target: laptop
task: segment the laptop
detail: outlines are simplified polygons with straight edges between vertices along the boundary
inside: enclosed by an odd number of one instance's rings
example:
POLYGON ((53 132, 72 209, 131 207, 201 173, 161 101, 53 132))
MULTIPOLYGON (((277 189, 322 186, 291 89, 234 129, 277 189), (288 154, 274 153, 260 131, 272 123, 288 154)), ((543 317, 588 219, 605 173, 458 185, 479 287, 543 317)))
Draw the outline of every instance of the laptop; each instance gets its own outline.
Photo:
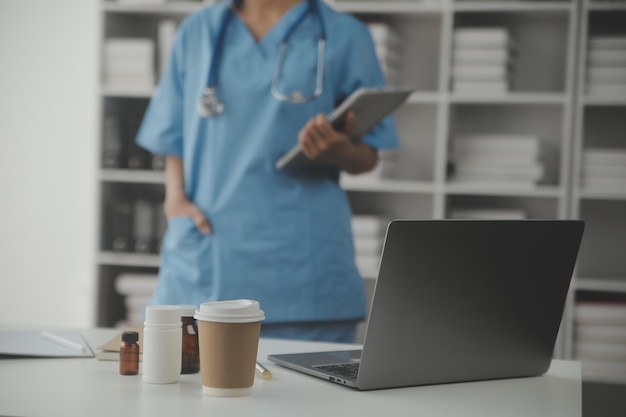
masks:
POLYGON ((584 222, 577 220, 395 220, 388 226, 362 350, 269 355, 268 359, 277 364, 343 385, 365 390, 520 377, 539 376, 549 369, 567 295, 584 229, 584 222))

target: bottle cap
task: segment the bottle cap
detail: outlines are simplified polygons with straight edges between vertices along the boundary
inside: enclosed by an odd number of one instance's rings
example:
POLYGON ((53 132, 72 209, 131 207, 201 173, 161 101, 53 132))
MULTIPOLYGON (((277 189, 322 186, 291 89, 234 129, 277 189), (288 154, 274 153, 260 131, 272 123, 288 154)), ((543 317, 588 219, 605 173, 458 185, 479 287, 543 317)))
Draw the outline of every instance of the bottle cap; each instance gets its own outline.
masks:
POLYGON ((181 310, 181 316, 184 317, 193 317, 196 311, 197 307, 198 306, 190 305, 182 305, 180 306, 181 310))
POLYGON ((179 306, 169 305, 151 305, 146 307, 145 322, 167 324, 180 322, 181 316, 181 310, 179 306))
POLYGON ((131 331, 126 331, 122 333, 121 339, 123 342, 127 342, 132 343, 137 342, 139 338, 138 333, 139 332, 131 331))

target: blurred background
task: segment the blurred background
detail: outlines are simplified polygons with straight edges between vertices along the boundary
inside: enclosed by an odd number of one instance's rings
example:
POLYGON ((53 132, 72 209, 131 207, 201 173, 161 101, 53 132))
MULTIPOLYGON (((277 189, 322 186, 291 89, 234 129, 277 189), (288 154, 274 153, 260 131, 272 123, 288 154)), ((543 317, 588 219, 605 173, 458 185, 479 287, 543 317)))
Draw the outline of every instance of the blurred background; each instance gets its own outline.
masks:
POLYGON ((97 198, 98 98, 100 2, 96 0, 0 0, 0 9, 0 171, 0 325, 39 325, 88 326, 94 323, 94 304, 97 198))
MULTIPOLYGON (((417 86, 417 91, 397 114, 402 152, 382 154, 380 167, 366 176, 340 178, 353 206, 357 263, 372 294, 386 220, 393 218, 583 218, 588 224, 555 356, 583 360, 585 415, 626 415, 626 169, 626 1, 481 1, 445 0, 353 1, 328 2, 368 23, 382 67, 391 84, 417 86)), ((0 297, 0 326, 65 327, 115 326, 141 323, 140 313, 151 291, 158 268, 158 248, 163 229, 160 201, 162 197, 162 160, 135 148, 131 141, 163 66, 176 27, 185 16, 212 1, 122 0, 0 0, 0 297)))

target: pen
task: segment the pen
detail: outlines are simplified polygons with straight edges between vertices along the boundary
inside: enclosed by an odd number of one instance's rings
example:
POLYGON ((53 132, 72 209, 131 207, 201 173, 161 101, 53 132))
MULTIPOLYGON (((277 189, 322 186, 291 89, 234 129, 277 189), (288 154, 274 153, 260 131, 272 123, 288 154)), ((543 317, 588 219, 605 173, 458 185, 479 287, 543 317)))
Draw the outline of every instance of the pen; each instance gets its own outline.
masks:
POLYGON ((261 364, 258 362, 256 362, 255 370, 260 376, 263 380, 270 380, 272 377, 272 373, 261 364))
POLYGON ((78 352, 83 353, 86 351, 84 345, 66 339, 51 333, 45 331, 40 333, 43 338, 51 342, 55 343, 59 345, 78 352))

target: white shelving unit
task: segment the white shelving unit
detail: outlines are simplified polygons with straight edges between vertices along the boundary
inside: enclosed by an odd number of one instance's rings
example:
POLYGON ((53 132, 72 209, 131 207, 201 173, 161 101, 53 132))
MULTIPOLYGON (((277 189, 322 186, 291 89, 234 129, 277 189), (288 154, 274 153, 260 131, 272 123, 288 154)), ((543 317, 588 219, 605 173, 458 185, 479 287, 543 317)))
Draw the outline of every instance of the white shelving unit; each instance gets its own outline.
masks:
MULTIPOLYGON (((587 186, 584 179, 585 171, 584 154, 590 149, 614 149, 626 151, 625 133, 626 129, 626 94, 620 97, 590 95, 588 88, 590 57, 590 39, 598 37, 621 37, 626 39, 626 2, 599 2, 584 0, 581 4, 578 58, 577 96, 572 178, 573 185, 571 195, 572 217, 584 219, 587 224, 574 282, 574 293, 568 306, 568 316, 573 317, 580 302, 620 302, 626 309, 626 258, 623 251, 626 246, 626 187, 622 190, 587 186)), ((583 375, 587 381, 626 384, 626 360, 610 362, 583 357, 583 375)), ((579 358, 576 346, 578 334, 576 321, 572 319, 569 323, 566 351, 568 357, 579 358)), ((626 344, 622 342, 622 349, 626 357, 626 344)), ((622 67, 626 76, 626 59, 622 67)), ((626 79, 622 82, 626 89, 626 79)), ((626 57, 626 46, 623 51, 626 57)))
MULTIPOLYGON (((327 0, 333 7, 352 14, 365 22, 387 22, 401 42, 402 56, 392 84, 416 86, 417 90, 396 114, 402 151, 396 155, 395 175, 368 182, 342 177, 341 184, 348 193, 355 214, 372 214, 387 218, 448 218, 455 209, 521 210, 530 218, 560 219, 581 217, 589 222, 589 237, 582 250, 580 262, 566 310, 556 356, 570 358, 574 339, 573 310, 575 300, 580 292, 626 293, 626 257, 616 254, 626 243, 626 195, 585 190, 578 187, 579 159, 586 142, 584 133, 608 118, 623 132, 626 125, 616 114, 624 110, 624 103, 605 102, 580 95, 585 58, 582 44, 587 35, 587 18, 591 16, 590 32, 602 30, 601 13, 612 16, 613 6, 565 1, 468 1, 436 0, 372 1, 327 0), (531 135, 539 137, 543 143, 545 176, 537 186, 521 188, 505 184, 488 186, 450 182, 450 158, 457 136, 487 133, 506 135, 531 135), (484 28, 499 27, 507 30, 515 40, 515 57, 510 90, 502 94, 458 93, 451 90, 452 59, 454 31, 459 28, 484 28), (614 247, 604 243, 604 232, 613 237, 614 247), (609 271, 596 268, 600 262, 608 264, 609 271), (593 222, 595 217, 602 219, 598 227, 593 222), (608 280, 608 271, 617 277, 608 280)), ((114 289, 115 276, 124 272, 157 272, 159 255, 114 251, 111 245, 113 226, 108 215, 108 205, 119 196, 143 197, 157 203, 162 197, 163 173, 149 168, 137 169, 102 168, 100 175, 102 223, 98 264, 99 272, 98 325, 112 325, 124 317, 123 299, 114 289)), ((158 21, 165 19, 181 20, 188 14, 213 1, 175 1, 154 5, 125 4, 121 2, 102 1, 103 39, 114 37, 157 37, 158 21)), ((104 109, 136 118, 143 113, 154 87, 124 88, 103 84, 101 92, 104 109)), ((624 21, 624 7, 616 6, 624 21)), ((374 280, 366 279, 370 291, 374 280)), ((132 131, 124 140, 131 141, 132 131)), ((367 278, 377 275, 372 270, 367 278)))

